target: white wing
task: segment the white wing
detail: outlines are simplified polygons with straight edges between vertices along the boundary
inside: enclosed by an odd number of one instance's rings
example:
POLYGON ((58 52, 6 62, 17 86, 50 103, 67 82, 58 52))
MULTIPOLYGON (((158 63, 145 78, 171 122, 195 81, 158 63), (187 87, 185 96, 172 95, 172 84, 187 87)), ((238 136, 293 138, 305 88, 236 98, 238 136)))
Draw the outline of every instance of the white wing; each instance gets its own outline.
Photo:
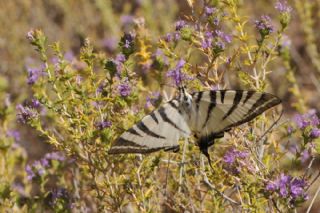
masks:
POLYGON ((192 106, 193 113, 188 121, 191 130, 195 132, 199 139, 200 144, 205 142, 207 143, 215 138, 223 136, 223 132, 228 131, 232 127, 240 125, 251 120, 268 109, 282 102, 281 100, 272 94, 255 92, 256 91, 230 90, 219 90, 217 91, 213 91, 197 92, 192 94, 193 99, 192 106))
POLYGON ((144 117, 143 119, 121 135, 113 144, 111 148, 108 153, 110 154, 129 153, 148 153, 160 150, 160 149, 169 150, 175 150, 179 149, 178 139, 182 136, 188 137, 190 135, 190 131, 188 125, 186 124, 184 116, 181 113, 178 108, 179 105, 177 100, 171 100, 158 109, 154 111, 150 114, 144 117))

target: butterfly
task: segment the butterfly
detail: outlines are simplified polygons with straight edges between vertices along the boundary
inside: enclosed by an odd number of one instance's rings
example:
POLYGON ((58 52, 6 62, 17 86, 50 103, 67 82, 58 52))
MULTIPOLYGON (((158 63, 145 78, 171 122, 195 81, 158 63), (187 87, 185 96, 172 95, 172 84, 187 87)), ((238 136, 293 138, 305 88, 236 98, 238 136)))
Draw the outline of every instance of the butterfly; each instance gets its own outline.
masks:
POLYGON ((193 134, 199 147, 201 152, 208 158, 210 164, 210 157, 208 153, 208 148, 214 144, 215 139, 224 137, 224 133, 229 131, 233 127, 243 124, 253 119, 268 109, 281 103, 280 99, 274 95, 267 93, 248 90, 220 90, 200 91, 189 94, 184 87, 179 87, 177 96, 149 114, 122 134, 112 145, 108 152, 110 154, 133 153, 149 153, 161 150, 178 152, 179 148, 178 140, 182 137, 189 137, 193 134))

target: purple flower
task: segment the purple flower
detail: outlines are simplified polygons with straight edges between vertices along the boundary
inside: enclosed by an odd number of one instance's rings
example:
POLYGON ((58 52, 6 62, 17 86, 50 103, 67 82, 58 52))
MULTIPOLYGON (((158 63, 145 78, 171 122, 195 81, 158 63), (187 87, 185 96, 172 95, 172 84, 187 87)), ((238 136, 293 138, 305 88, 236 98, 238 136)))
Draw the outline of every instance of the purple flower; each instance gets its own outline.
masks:
POLYGON ((25 107, 20 104, 16 106, 17 113, 17 117, 18 121, 22 123, 26 123, 30 120, 36 117, 37 116, 36 112, 27 107, 25 107))
POLYGON ((255 21, 255 24, 257 29, 263 37, 264 36, 268 35, 273 32, 274 32, 274 28, 271 22, 271 18, 269 16, 265 15, 264 15, 260 17, 260 19, 255 21))
POLYGON ((114 37, 108 37, 102 40, 102 47, 106 48, 107 51, 112 52, 116 50, 117 46, 117 39, 114 37))
POLYGON ((83 79, 83 77, 79 75, 77 75, 75 80, 77 85, 80 85, 83 79))
POLYGON ((124 47, 128 49, 132 47, 133 46, 134 38, 135 40, 135 35, 131 33, 125 33, 122 39, 123 44, 123 48, 124 47))
POLYGON ((31 105, 31 107, 36 109, 40 107, 41 105, 40 101, 38 99, 34 98, 32 98, 31 103, 30 107, 31 105))
POLYGON ((298 114, 294 116, 293 120, 298 128, 303 130, 309 126, 313 127, 312 128, 311 135, 313 135, 315 137, 319 137, 318 134, 318 126, 320 125, 320 121, 318 116, 316 115, 316 111, 314 110, 310 110, 308 113, 304 114, 298 114))
POLYGON ((54 160, 61 161, 65 161, 66 157, 65 156, 62 152, 50 152, 52 153, 47 153, 44 158, 48 160, 54 160))
POLYGON ((246 159, 244 158, 248 157, 249 153, 245 151, 241 151, 237 150, 234 148, 230 148, 225 154, 223 158, 223 161, 228 164, 231 165, 234 163, 237 158, 240 159, 246 159))
POLYGON ((273 182, 269 182, 266 186, 266 190, 270 191, 274 191, 278 188, 276 184, 273 182))
POLYGON ((124 26, 130 25, 134 23, 134 16, 130 15, 122 15, 120 18, 121 24, 124 26))
POLYGON ((124 55, 120 53, 121 54, 117 54, 116 56, 116 60, 115 58, 116 63, 123 63, 127 60, 126 59, 125 55, 124 55))
POLYGON ((148 108, 152 106, 155 106, 156 102, 158 101, 160 96, 160 92, 151 92, 153 93, 149 96, 147 96, 146 101, 145 107, 148 108))
POLYGON ((31 30, 27 32, 26 38, 31 42, 34 42, 35 40, 35 30, 31 29, 31 30))
POLYGON ((27 174, 27 178, 28 180, 32 180, 35 176, 35 174, 32 169, 30 165, 27 165, 25 169, 25 170, 27 174))
POLYGON ((70 195, 70 194, 66 188, 56 188, 49 192, 46 198, 47 204, 53 207, 57 204, 60 199, 64 201, 62 203, 64 208, 68 208, 68 209, 72 208, 72 198, 70 195))
POLYGON ((235 155, 234 157, 233 153, 228 152, 224 155, 223 160, 224 162, 228 164, 233 164, 235 161, 235 155))
POLYGON ((44 158, 40 159, 40 162, 41 164, 44 168, 49 167, 49 160, 47 158, 44 158))
POLYGON ((102 93, 107 84, 106 83, 104 80, 102 83, 100 83, 97 89, 97 93, 102 93))
POLYGON ((266 186, 266 190, 272 192, 279 193, 277 194, 283 198, 289 199, 289 203, 294 205, 295 203, 298 199, 304 201, 308 199, 307 192, 306 194, 307 185, 306 181, 303 179, 298 178, 294 178, 290 175, 286 175, 282 173, 275 181, 269 181, 267 185, 266 186))
POLYGON ((219 51, 226 49, 225 48, 225 43, 221 41, 217 41, 215 44, 215 46, 218 50, 219 51))
POLYGON ((303 116, 299 114, 297 115, 295 115, 293 119, 296 124, 298 127, 298 128, 302 129, 307 127, 309 124, 310 123, 306 120, 305 120, 304 116, 303 116))
POLYGON ((212 45, 213 37, 213 33, 209 31, 207 31, 206 33, 205 31, 204 38, 201 44, 202 48, 210 48, 212 45))
POLYGON ((213 19, 213 24, 217 26, 218 25, 219 25, 220 20, 218 19, 220 18, 216 17, 213 19))
POLYGON ((175 23, 175 27, 176 31, 179 31, 186 26, 186 22, 184 20, 180 20, 175 23))
POLYGON ((316 128, 313 128, 310 133, 310 137, 315 138, 319 138, 320 136, 320 129, 316 128))
POLYGON ((292 11, 292 7, 290 7, 287 3, 287 1, 277 1, 275 5, 275 9, 276 9, 281 13, 290 13, 292 11))
POLYGON ((204 10, 205 10, 205 14, 206 16, 210 16, 217 10, 213 7, 210 7, 206 6, 204 10))
POLYGON ((180 40, 181 37, 180 32, 175 32, 171 33, 167 33, 164 37, 163 39, 167 42, 168 42, 168 43, 172 41, 176 42, 180 40))
POLYGON ((230 43, 231 43, 232 39, 233 38, 229 35, 219 30, 216 30, 215 33, 217 36, 218 37, 225 41, 225 42, 230 43))
POLYGON ((294 198, 303 197, 304 197, 305 192, 306 182, 302 179, 295 179, 291 182, 290 187, 291 196, 294 198))
POLYGON ((21 140, 20 132, 16 130, 8 130, 7 132, 7 136, 10 137, 14 138, 14 139, 16 142, 21 140))
POLYGON ((305 149, 301 154, 301 162, 304 163, 309 160, 310 156, 310 151, 307 149, 305 149))
POLYGON ((102 130, 106 128, 108 128, 112 126, 112 122, 110 121, 100 121, 102 122, 97 122, 95 125, 97 129, 102 130))
POLYGON ((27 82, 29 85, 33 85, 38 80, 42 73, 42 71, 38 68, 28 68, 27 71, 28 75, 27 80, 27 82))
POLYGON ((75 58, 74 53, 70 50, 71 51, 67 51, 64 55, 64 59, 70 62, 75 58))
POLYGON ((125 78, 118 86, 118 90, 119 94, 123 97, 126 97, 130 95, 131 93, 131 86, 129 84, 128 78, 125 78))
POLYGON ((182 59, 180 59, 177 63, 175 68, 171 70, 168 71, 166 75, 167 77, 171 77, 174 81, 177 87, 178 86, 179 86, 183 80, 191 80, 192 78, 186 74, 182 72, 182 68, 183 68, 186 62, 182 59))

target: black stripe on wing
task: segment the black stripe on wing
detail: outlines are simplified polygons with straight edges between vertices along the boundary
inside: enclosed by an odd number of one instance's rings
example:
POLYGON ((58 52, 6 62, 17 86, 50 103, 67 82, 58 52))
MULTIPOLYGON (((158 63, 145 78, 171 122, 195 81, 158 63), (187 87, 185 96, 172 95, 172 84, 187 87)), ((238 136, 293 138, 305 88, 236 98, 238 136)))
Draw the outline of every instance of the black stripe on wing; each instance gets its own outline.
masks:
POLYGON ((223 116, 222 120, 224 120, 230 115, 231 115, 234 110, 236 110, 236 109, 242 98, 243 91, 237 90, 236 89, 236 94, 235 94, 232 107, 229 109, 227 113, 223 116))
POLYGON ((150 115, 153 120, 158 124, 159 122, 156 116, 154 110, 150 115))
POLYGON ((237 122, 231 124, 222 130, 223 131, 232 127, 238 126, 242 124, 250 121, 268 109, 281 103, 281 99, 271 94, 266 93, 262 93, 261 96, 250 109, 245 117, 237 122))
POLYGON ((247 94, 245 99, 242 104, 243 106, 255 93, 255 91, 249 90, 251 91, 247 91, 247 94))
POLYGON ((165 111, 165 107, 160 107, 158 111, 163 121, 168 123, 178 130, 184 132, 186 131, 183 130, 175 123, 168 117, 165 111))
POLYGON ((205 127, 210 118, 212 112, 216 105, 216 91, 212 90, 210 92, 210 103, 208 107, 206 119, 203 125, 203 127, 205 127))
POLYGON ((135 135, 142 137, 143 136, 139 134, 135 129, 131 128, 126 131, 132 134, 135 135))
POLYGON ((156 138, 160 138, 164 139, 166 138, 162 136, 157 134, 158 133, 156 133, 152 131, 145 125, 143 121, 140 121, 136 126, 143 132, 148 135, 156 138))

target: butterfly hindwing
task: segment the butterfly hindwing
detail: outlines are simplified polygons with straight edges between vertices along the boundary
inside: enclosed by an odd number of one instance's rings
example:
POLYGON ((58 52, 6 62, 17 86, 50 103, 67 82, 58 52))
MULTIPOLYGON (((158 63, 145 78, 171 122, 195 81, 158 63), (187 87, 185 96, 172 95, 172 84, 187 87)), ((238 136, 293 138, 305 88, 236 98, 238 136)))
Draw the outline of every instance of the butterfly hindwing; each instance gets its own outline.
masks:
POLYGON ((233 90, 219 90, 215 91, 211 91, 199 92, 192 94, 193 100, 191 118, 189 120, 191 130, 196 132, 202 139, 209 140, 226 131, 233 127, 240 125, 251 120, 268 109, 280 103, 282 101, 275 96, 267 93, 262 93, 253 91, 233 90))
POLYGON ((169 150, 175 150, 179 148, 178 142, 179 138, 183 135, 188 136, 190 133, 190 131, 181 112, 179 112, 177 100, 172 100, 161 107, 145 117, 131 128, 123 133, 113 144, 110 150, 109 149, 109 154, 130 153, 148 153, 160 150, 160 149, 169 150))

